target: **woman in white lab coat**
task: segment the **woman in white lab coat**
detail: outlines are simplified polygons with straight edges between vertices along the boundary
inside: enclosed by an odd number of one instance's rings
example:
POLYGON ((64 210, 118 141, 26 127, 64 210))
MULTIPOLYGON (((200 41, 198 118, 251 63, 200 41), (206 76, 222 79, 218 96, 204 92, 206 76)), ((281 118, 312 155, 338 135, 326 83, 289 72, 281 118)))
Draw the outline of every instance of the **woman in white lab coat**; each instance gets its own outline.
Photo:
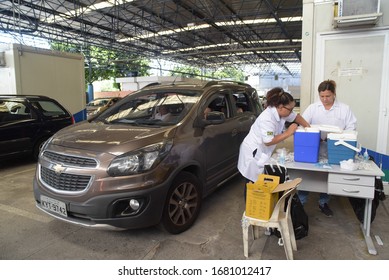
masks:
POLYGON ((241 144, 238 163, 238 169, 243 176, 249 181, 253 182, 257 181, 258 177, 264 171, 264 165, 268 163, 277 144, 293 135, 299 124, 307 128, 309 125, 302 116, 292 111, 295 106, 295 102, 292 96, 281 88, 277 87, 270 90, 266 95, 267 103, 267 107, 259 116, 251 127, 250 131, 241 144), (286 121, 293 123, 284 131, 286 121))
MULTIPOLYGON (((308 106, 306 110, 304 111, 303 116, 311 125, 328 125, 337 127, 342 130, 355 130, 356 128, 357 119, 351 110, 349 106, 336 100, 336 83, 332 80, 325 80, 319 84, 318 91, 320 100, 308 106)), ((330 199, 329 195, 325 193, 321 193, 319 199, 319 208, 326 216, 330 217, 333 215, 333 211, 329 208, 328 203, 330 199)), ((327 152, 326 150, 327 146, 326 142, 327 132, 322 132, 321 134, 322 142, 320 146, 320 153, 326 156, 327 152)), ((305 191, 299 191, 298 195, 303 206, 307 201, 309 192, 305 191)))

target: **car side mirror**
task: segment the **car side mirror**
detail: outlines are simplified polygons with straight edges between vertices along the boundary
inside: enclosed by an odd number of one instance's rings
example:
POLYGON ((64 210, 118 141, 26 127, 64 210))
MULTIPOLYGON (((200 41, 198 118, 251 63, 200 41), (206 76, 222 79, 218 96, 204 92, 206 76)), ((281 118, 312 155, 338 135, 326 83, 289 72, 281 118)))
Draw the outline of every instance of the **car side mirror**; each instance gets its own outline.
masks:
POLYGON ((214 111, 207 113, 206 118, 206 120, 203 115, 197 117, 194 123, 194 127, 197 128, 203 128, 209 125, 211 125, 220 124, 225 122, 225 117, 224 113, 217 111, 214 111))

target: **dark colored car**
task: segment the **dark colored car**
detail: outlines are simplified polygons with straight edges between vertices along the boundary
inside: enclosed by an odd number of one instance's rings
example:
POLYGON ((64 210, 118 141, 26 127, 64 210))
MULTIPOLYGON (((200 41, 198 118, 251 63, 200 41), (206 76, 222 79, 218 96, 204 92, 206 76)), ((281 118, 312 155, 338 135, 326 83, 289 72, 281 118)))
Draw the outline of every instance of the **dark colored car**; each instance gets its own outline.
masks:
POLYGON ((61 129, 74 123, 72 115, 60 104, 55 100, 45 96, 27 95, 0 95, 0 160, 13 157, 29 154, 37 159, 39 154, 39 150, 42 144, 55 133, 61 129))
POLYGON ((256 90, 248 84, 224 81, 211 81, 191 84, 180 83, 165 85, 150 85, 124 98, 92 120, 74 125, 59 132, 46 142, 41 152, 34 181, 34 192, 36 203, 38 208, 59 219, 84 226, 130 229, 152 226, 160 223, 169 233, 179 233, 188 229, 195 222, 201 207, 202 199, 238 173, 237 166, 240 145, 256 118, 262 111, 256 90), (157 117, 162 107, 169 112, 162 119, 157 117), (234 95, 238 96, 239 104, 235 101, 234 95), (237 105, 244 110, 238 113, 237 105), (205 114, 206 109, 211 112, 205 114))

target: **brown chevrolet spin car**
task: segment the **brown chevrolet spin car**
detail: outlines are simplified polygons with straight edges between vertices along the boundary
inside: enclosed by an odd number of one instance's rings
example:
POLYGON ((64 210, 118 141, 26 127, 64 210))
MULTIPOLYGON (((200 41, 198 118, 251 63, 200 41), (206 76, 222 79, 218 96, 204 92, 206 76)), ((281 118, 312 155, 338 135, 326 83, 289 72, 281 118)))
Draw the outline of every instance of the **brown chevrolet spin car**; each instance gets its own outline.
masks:
POLYGON ((62 130, 49 139, 42 148, 33 185, 36 204, 39 209, 61 220, 85 226, 129 229, 145 227, 161 224, 168 232, 175 234, 187 230, 195 221, 199 213, 203 198, 238 173, 237 164, 240 145, 256 118, 262 111, 256 90, 247 84, 227 81, 209 81, 189 84, 181 83, 164 85, 158 84, 150 85, 124 98, 92 120, 76 124, 62 130))

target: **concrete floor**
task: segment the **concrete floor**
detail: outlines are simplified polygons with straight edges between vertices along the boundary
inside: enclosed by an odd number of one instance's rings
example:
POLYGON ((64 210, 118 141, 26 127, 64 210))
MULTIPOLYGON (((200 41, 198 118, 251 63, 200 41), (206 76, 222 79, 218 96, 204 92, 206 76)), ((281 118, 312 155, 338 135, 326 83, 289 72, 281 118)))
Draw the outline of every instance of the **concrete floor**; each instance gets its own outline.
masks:
MULTIPOLYGON (((389 260, 389 228, 388 224, 389 216, 389 200, 380 203, 376 218, 372 224, 371 235, 378 254, 373 256, 369 254, 358 222, 347 198, 335 196, 333 196, 330 205, 334 212, 334 216, 330 218, 323 215, 317 206, 318 194, 312 193, 310 196, 310 200, 305 207, 309 218, 309 236, 297 241, 298 251, 294 253, 295 259, 300 260, 389 260), (384 245, 378 245, 375 238, 376 234, 383 241, 384 245)), ((285 257, 282 250, 278 247, 276 237, 270 236, 259 242, 255 241, 251 250, 254 252, 251 258, 270 259, 284 259, 285 257)))
MULTIPOLYGON (((199 219, 191 229, 179 235, 171 235, 161 231, 155 227, 144 229, 125 231, 106 231, 83 228, 56 220, 41 212, 35 206, 32 193, 32 180, 36 164, 28 160, 16 160, 1 163, 0 168, 0 244, 0 260, 70 260, 77 259, 100 260, 222 260, 244 260, 241 226, 241 216, 244 210, 243 189, 243 179, 236 177, 205 200, 199 219)), ((347 198, 333 196, 330 205, 335 213, 332 218, 325 217, 317 207, 318 193, 311 193, 306 208, 309 218, 309 236, 297 241, 298 251, 294 253, 295 260, 389 260, 389 198, 379 204, 376 218, 372 224, 371 232, 378 254, 373 256, 369 254, 358 222, 347 198), (383 245, 378 245, 375 239, 375 234, 381 238, 383 245)), ((276 237, 263 235, 258 240, 250 240, 250 249, 249 260, 286 260, 283 247, 278 246, 276 237)))

